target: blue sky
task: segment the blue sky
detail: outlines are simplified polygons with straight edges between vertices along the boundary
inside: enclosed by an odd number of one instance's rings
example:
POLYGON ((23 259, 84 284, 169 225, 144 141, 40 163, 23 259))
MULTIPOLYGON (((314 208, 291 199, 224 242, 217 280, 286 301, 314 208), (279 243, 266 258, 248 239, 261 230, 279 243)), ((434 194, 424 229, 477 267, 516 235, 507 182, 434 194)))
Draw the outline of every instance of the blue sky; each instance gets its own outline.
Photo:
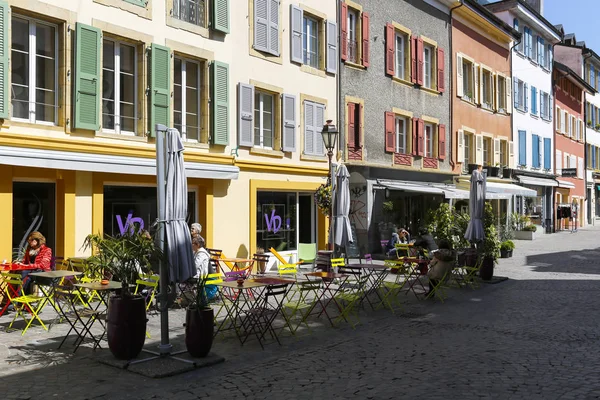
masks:
POLYGON ((600 12, 600 1, 596 0, 544 0, 544 17, 553 24, 562 24, 566 33, 574 33, 578 41, 585 41, 587 47, 593 49, 596 53, 600 54, 600 39, 598 25, 598 15, 600 12))

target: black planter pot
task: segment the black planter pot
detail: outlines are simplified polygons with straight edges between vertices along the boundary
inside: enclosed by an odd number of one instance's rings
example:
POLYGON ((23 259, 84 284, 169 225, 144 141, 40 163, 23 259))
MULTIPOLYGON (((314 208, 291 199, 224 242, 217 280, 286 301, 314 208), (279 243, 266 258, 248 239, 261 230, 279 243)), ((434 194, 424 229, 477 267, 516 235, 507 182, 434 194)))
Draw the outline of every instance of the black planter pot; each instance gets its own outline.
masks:
POLYGON ((491 177, 499 177, 500 175, 500 168, 498 167, 488 167, 488 176, 491 177))
POLYGON ((194 308, 186 310, 185 338, 185 342, 188 353, 192 356, 200 358, 208 355, 212 346, 214 327, 214 313, 212 308, 198 310, 194 308))
POLYGON ((512 250, 508 250, 508 256, 509 258, 513 256, 513 250, 511 249, 512 250))
POLYGON ((510 250, 505 250, 501 249, 500 252, 500 257, 503 258, 507 258, 511 257, 509 255, 510 250))
POLYGON ((484 257, 479 273, 482 280, 484 280, 488 281, 492 279, 493 275, 494 267, 494 263, 495 261, 493 257, 484 257))
POLYGON ((473 171, 477 169, 478 165, 476 164, 468 164, 468 174, 471 175, 473 171))
POLYGON ((107 318, 107 338, 109 349, 116 359, 129 360, 138 356, 142 349, 145 342, 147 317, 146 316, 145 300, 142 296, 124 297, 118 295, 110 297, 107 318))
POLYGON ((506 179, 510 179, 511 178, 512 170, 513 169, 507 168, 503 168, 502 171, 502 177, 506 179))

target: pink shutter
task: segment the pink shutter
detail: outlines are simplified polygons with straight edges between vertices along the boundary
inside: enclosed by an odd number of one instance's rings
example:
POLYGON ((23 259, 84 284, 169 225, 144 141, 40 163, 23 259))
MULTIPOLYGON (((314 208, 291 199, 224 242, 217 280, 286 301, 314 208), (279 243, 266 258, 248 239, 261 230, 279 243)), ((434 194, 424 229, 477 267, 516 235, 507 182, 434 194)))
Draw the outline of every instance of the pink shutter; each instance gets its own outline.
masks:
POLYGON ((440 124, 439 126, 438 141, 438 156, 440 160, 444 160, 446 157, 446 148, 445 150, 446 142, 446 127, 444 124, 440 124))
POLYGON ((395 114, 391 112, 385 112, 385 152, 395 152, 396 145, 395 140, 395 114))
POLYGON ((361 117, 363 114, 363 106, 362 104, 358 104, 359 107, 358 112, 355 119, 355 123, 357 128, 357 143, 355 143, 355 147, 360 148, 358 147, 363 148, 363 120, 362 122, 361 117))
POLYGON ((425 145, 424 140, 424 122, 421 118, 417 120, 418 126, 418 136, 417 140, 419 144, 418 150, 417 153, 418 156, 423 156, 424 154, 425 145))
POLYGON ((388 75, 395 76, 395 65, 394 61, 395 47, 395 31, 393 25, 388 23, 386 26, 386 72, 388 75))
POLYGON ((416 83, 417 83, 417 38, 414 34, 411 39, 411 47, 411 82, 416 83))
POLYGON ((419 144, 418 137, 418 118, 413 117, 412 120, 412 153, 413 155, 417 155, 420 143, 419 144))
POLYGON ((417 39, 417 58, 418 62, 417 71, 417 80, 416 84, 423 85, 424 78, 423 73, 423 67, 424 61, 423 56, 423 40, 420 36, 417 39))
POLYGON ((348 36, 347 17, 348 9, 346 3, 342 2, 341 5, 341 36, 340 41, 341 41, 340 45, 341 49, 340 54, 341 52, 341 60, 346 61, 348 57, 348 43, 347 34, 348 36))
POLYGON ((356 148, 356 123, 355 118, 356 114, 355 110, 356 110, 356 103, 347 103, 348 120, 348 124, 347 139, 348 148, 356 148))
POLYGON ((363 12, 362 15, 362 65, 366 67, 370 66, 370 36, 369 38, 370 28, 369 22, 370 20, 368 12, 363 12))
POLYGON ((445 68, 444 51, 442 48, 438 48, 437 53, 437 88, 439 92, 444 92, 445 90, 445 68))

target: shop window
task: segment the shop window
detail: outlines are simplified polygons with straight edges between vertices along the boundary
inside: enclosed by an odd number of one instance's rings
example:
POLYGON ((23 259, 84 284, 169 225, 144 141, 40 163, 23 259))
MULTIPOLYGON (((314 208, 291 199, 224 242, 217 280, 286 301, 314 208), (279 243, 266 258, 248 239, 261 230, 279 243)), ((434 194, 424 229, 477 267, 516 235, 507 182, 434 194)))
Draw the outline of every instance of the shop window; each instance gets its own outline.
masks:
POLYGON ((205 0, 173 0, 173 17, 186 22, 202 27, 206 27, 206 7, 205 0))
POLYGON ((106 38, 103 42, 102 94, 102 129, 107 132, 120 134, 135 135, 137 123, 137 77, 136 54, 135 46, 106 38))
POLYGON ((266 92, 255 90, 254 111, 254 146, 263 148, 274 149, 274 96, 266 92))
MULTIPOLYGON (((297 250, 297 193, 275 192, 257 192, 257 208, 256 212, 257 224, 257 236, 256 245, 268 251, 272 247, 279 251, 297 250)), ((310 210, 308 210, 308 215, 311 215, 310 210)))
POLYGON ((179 130, 185 140, 192 142, 200 142, 201 123, 200 119, 201 89, 201 64, 197 62, 176 57, 174 61, 174 127, 179 130))
POLYGON ((57 124, 58 84, 58 43, 57 26, 48 23, 19 16, 14 16, 11 22, 12 36, 11 51, 11 93, 12 115, 14 119, 35 123, 57 124))

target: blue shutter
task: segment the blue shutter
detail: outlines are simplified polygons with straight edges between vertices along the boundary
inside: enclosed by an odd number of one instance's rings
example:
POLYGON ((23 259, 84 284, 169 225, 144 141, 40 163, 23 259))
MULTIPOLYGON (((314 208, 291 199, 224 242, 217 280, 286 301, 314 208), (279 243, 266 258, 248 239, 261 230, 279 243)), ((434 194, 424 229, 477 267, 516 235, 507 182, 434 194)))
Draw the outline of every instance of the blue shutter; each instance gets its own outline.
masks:
POLYGON ((519 131, 519 158, 518 156, 519 161, 519 165, 526 165, 526 131, 519 131))
POLYGON ((539 142, 538 135, 532 135, 532 167, 539 167, 539 142))
POLYGON ((531 113, 535 115, 537 115, 537 90, 533 85, 531 88, 531 113))
POLYGON ((592 167, 593 169, 597 169, 597 165, 596 152, 597 149, 596 146, 591 146, 592 156, 592 167))
POLYGON ((549 138, 544 138, 544 169, 548 169, 547 170, 551 169, 551 139, 549 138))
POLYGON ((596 129, 595 128, 596 124, 596 120, 595 115, 596 117, 595 106, 591 104, 590 109, 591 114, 592 128, 596 129))

